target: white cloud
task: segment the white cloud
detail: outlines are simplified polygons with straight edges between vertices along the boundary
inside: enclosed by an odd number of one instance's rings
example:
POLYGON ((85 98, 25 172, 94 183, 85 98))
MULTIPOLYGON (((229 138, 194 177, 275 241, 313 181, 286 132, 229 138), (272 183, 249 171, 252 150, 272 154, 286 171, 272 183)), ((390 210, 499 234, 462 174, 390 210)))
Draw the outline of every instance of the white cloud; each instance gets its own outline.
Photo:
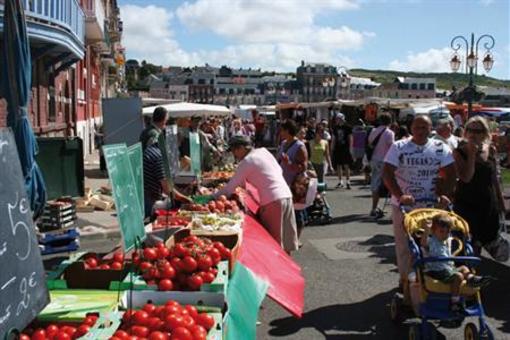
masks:
POLYGON ((452 55, 452 49, 447 47, 440 49, 430 49, 424 52, 415 53, 410 51, 404 61, 398 60, 394 60, 390 62, 388 68, 392 70, 404 71, 427 72, 451 72, 449 61, 452 55))
POLYGON ((323 62, 351 67, 356 65, 352 59, 339 55, 339 51, 359 49, 369 39, 376 35, 371 32, 360 32, 346 26, 333 27, 321 26, 313 21, 321 11, 346 10, 358 8, 354 0, 318 0, 314 1, 284 0, 198 0, 192 4, 186 3, 177 9, 176 15, 165 9, 151 5, 146 7, 131 5, 121 6, 121 16, 124 23, 123 43, 129 58, 143 59, 160 65, 178 65, 187 66, 208 63, 212 65, 230 65, 234 67, 248 66, 281 71, 295 70, 302 60, 314 62, 323 62), (183 49, 175 38, 172 26, 177 18, 194 33, 202 31, 211 31, 232 42, 226 46, 217 49, 188 51, 183 49))

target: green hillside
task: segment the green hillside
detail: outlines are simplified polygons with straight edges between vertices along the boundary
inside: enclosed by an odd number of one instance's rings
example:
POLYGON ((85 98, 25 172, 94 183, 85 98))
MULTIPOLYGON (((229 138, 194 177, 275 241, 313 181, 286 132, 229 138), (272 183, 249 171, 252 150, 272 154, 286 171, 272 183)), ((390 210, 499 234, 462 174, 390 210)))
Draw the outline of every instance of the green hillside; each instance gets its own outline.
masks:
MULTIPOLYGON (((375 82, 384 83, 392 82, 396 77, 400 76, 407 77, 436 78, 437 88, 441 89, 450 90, 454 86, 458 88, 463 88, 469 83, 469 76, 462 73, 427 73, 405 72, 378 70, 356 69, 350 69, 349 71, 350 75, 358 77, 364 77, 373 79, 375 82)), ((494 87, 510 87, 510 80, 502 80, 482 75, 479 75, 474 78, 475 85, 489 86, 494 87)))

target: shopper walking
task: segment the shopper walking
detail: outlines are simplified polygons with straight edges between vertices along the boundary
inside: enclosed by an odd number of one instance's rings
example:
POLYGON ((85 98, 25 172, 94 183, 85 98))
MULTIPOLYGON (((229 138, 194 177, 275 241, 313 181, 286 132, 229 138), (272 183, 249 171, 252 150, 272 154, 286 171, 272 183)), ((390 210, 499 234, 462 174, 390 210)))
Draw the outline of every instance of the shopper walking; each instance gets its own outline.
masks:
POLYGON ((325 164, 327 168, 333 169, 330 156, 329 145, 327 141, 323 137, 324 133, 322 124, 317 124, 315 131, 315 135, 314 139, 309 142, 310 148, 310 160, 315 171, 317 175, 318 183, 324 183, 325 164))
POLYGON ((344 186, 342 179, 344 173, 346 180, 345 185, 346 189, 351 189, 350 182, 350 168, 353 163, 353 159, 351 153, 353 143, 352 134, 352 128, 346 124, 345 117, 342 113, 338 113, 335 118, 335 124, 332 129, 333 133, 332 140, 332 158, 333 164, 337 171, 339 182, 336 187, 340 188, 344 186))

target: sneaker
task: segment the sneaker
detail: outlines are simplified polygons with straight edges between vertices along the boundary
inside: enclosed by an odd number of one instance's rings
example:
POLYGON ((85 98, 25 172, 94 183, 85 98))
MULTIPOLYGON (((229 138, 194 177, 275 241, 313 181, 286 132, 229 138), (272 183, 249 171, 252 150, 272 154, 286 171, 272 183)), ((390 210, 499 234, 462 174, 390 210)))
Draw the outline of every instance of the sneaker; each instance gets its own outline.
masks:
POLYGON ((342 182, 339 182, 336 186, 337 190, 339 188, 343 188, 343 186, 342 182))
POLYGON ((488 276, 474 276, 467 280, 467 285, 471 287, 478 288, 486 287, 488 285, 493 281, 496 280, 492 277, 488 276))
POLYGON ((372 217, 376 217, 377 215, 377 209, 373 210, 371 210, 369 216, 372 217))
POLYGON ((347 182, 346 185, 346 189, 350 190, 351 188, 350 182, 347 182))

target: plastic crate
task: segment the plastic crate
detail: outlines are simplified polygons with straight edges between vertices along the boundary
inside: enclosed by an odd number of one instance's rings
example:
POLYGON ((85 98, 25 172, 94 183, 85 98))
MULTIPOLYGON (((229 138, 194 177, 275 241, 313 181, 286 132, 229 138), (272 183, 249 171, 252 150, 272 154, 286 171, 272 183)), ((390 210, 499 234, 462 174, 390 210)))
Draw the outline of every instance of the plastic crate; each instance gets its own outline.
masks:
POLYGON ((47 255, 65 252, 70 252, 75 251, 79 249, 79 240, 75 240, 63 245, 58 245, 58 246, 47 244, 43 245, 39 245, 40 250, 42 255, 47 255))
POLYGON ((45 244, 51 245, 52 243, 64 241, 73 241, 78 238, 79 238, 80 234, 76 228, 71 228, 73 229, 69 229, 62 231, 52 232, 39 234, 38 236, 38 240, 39 244, 40 244, 47 245, 45 244))

